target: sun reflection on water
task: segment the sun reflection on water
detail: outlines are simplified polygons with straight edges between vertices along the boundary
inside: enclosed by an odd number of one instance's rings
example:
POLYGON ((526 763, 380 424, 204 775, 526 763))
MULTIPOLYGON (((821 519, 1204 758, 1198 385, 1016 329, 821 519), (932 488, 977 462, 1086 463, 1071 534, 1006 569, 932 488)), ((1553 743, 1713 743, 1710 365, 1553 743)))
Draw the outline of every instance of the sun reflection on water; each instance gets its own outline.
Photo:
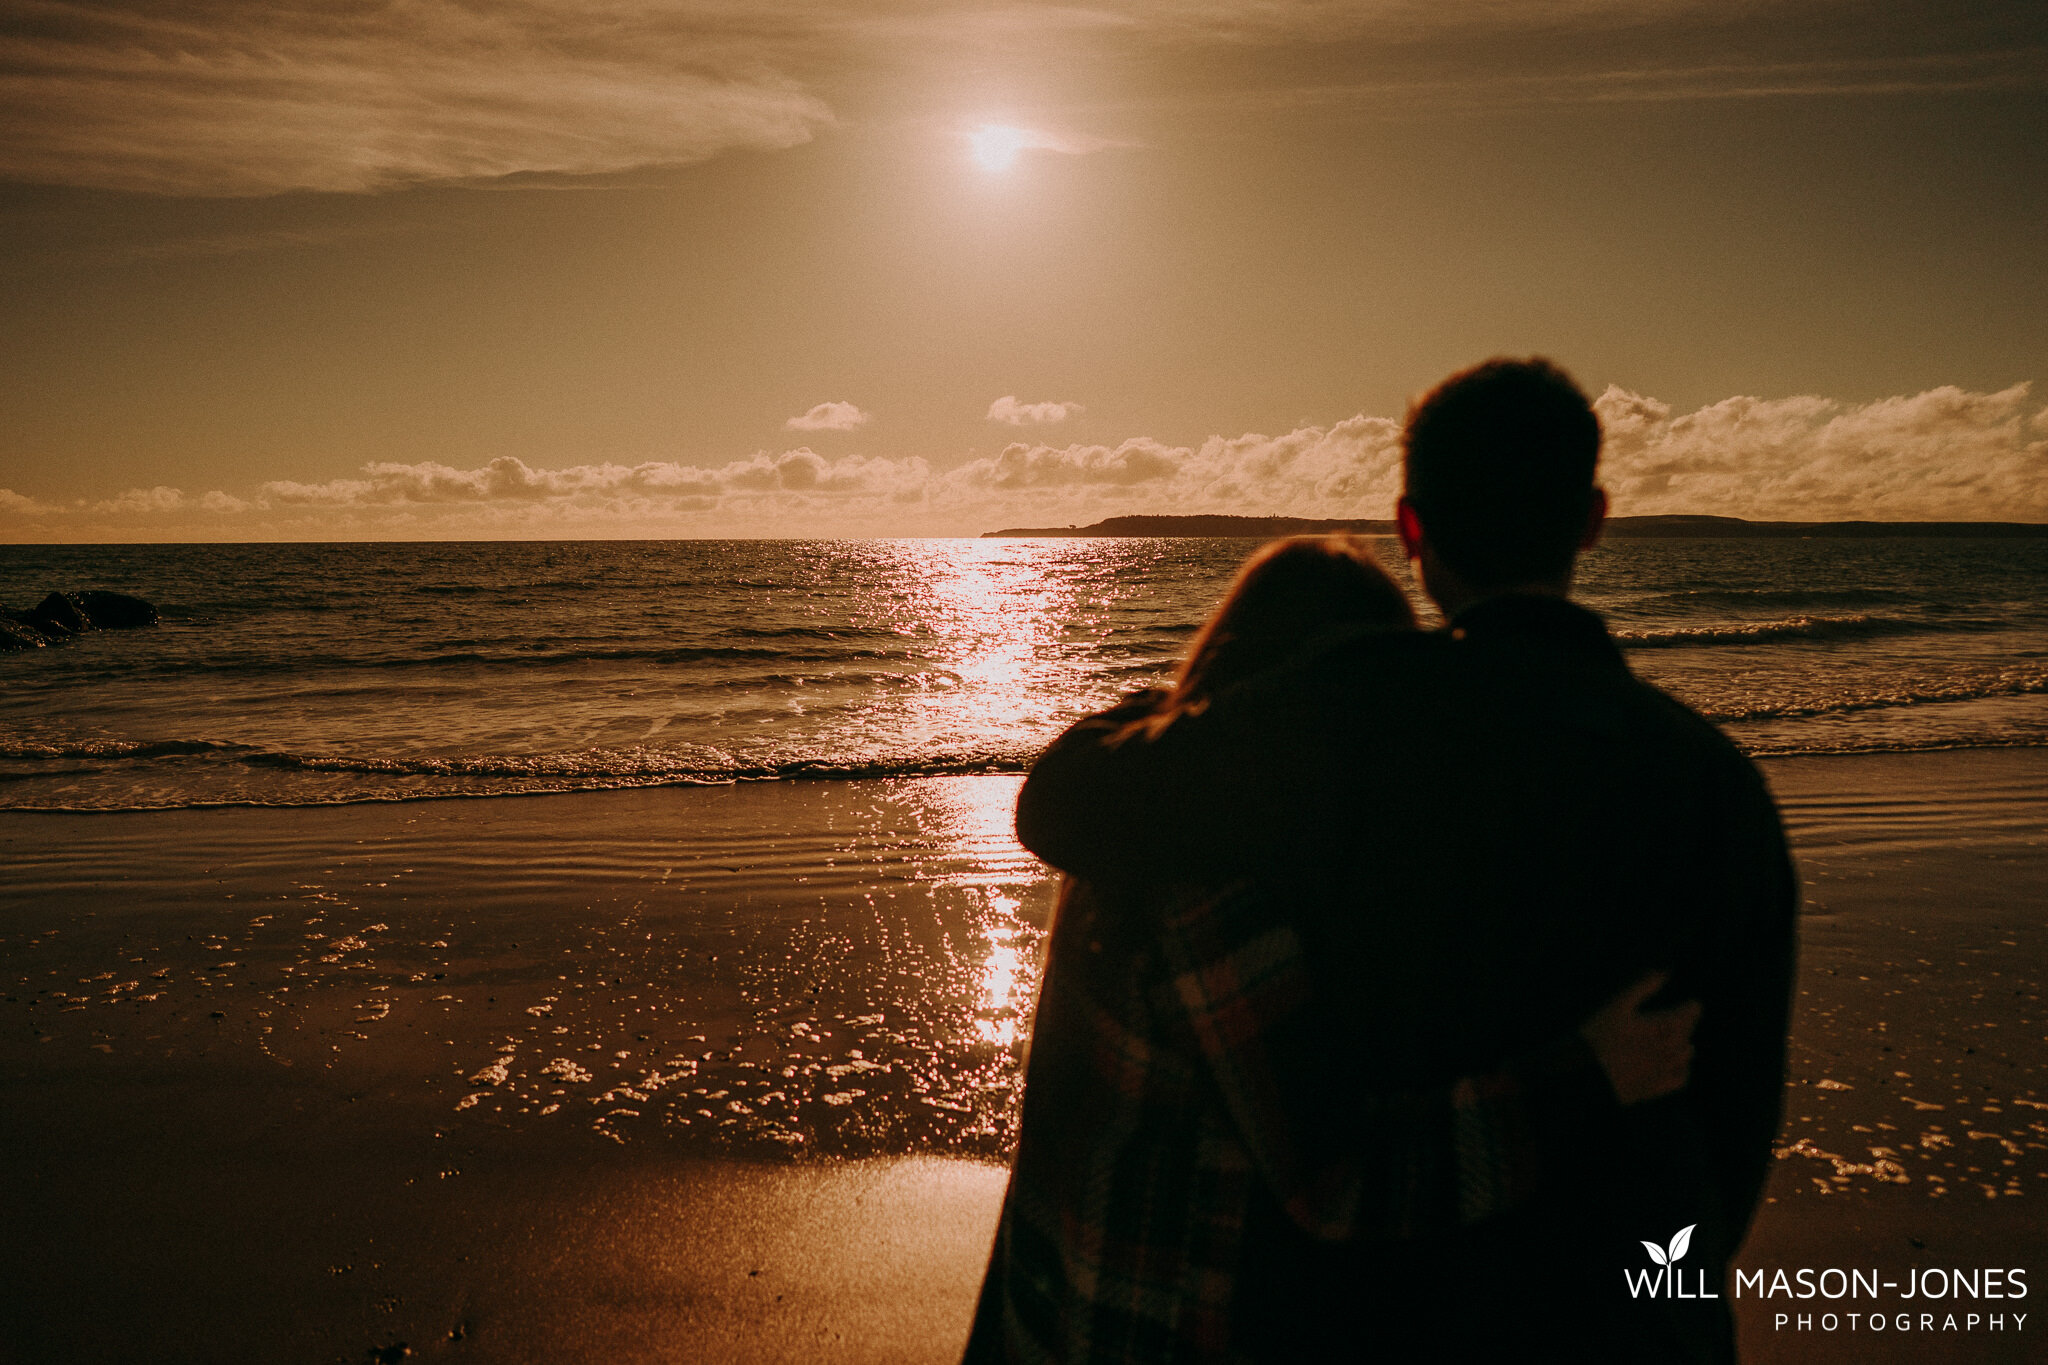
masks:
MULTIPOLYGON (((913 598, 917 628, 935 642, 935 654, 956 681, 954 687, 923 693, 907 737, 918 747, 968 733, 1033 733, 1066 707, 1071 662, 1061 656, 1086 630, 1087 614, 1070 579, 1058 573, 1057 558, 1043 545, 977 541, 925 543, 911 551, 922 588, 913 598)), ((976 1042, 1006 1052, 1020 1048, 1027 1033, 1039 982, 1044 923, 1051 901, 1050 873, 1015 842, 1013 813, 1020 778, 991 776, 936 780, 922 793, 946 857, 926 870, 935 881, 979 893, 986 944, 964 1005, 976 1042)))
POLYGON ((922 584, 918 625, 940 644, 937 652, 958 682, 951 691, 927 694, 921 740, 956 730, 1032 728, 1064 699, 1054 696, 1065 676, 1049 677, 1050 658, 1060 644, 1063 621, 1072 613, 1071 585, 1050 573, 1043 552, 1014 542, 939 542, 920 551, 922 584))
POLYGON ((907 793, 919 804, 937 856, 921 868, 922 876, 944 886, 986 888, 992 900, 1000 898, 1014 911, 1021 887, 1046 879, 1050 872, 1017 842, 1014 830, 1014 809, 1023 778, 1012 774, 929 778, 907 793))
MULTIPOLYGON (((1037 972, 1036 954, 1027 956, 1020 933, 993 939, 980 981, 981 998, 976 1021, 977 1032, 984 1041, 999 1047, 1010 1047, 1018 1041, 1020 1021, 1028 1012, 1029 1000, 1016 998, 1021 985, 1028 993, 1035 993, 1037 972)), ((991 919, 999 923, 1006 918, 1015 921, 1020 904, 1015 898, 993 891, 988 897, 991 919)))
POLYGON ((958 1001, 974 1040, 1004 1051, 1019 1047, 1028 1029, 1038 987, 1046 925, 1053 899, 1053 875, 1017 844, 1011 819, 1020 778, 1000 776, 930 779, 916 785, 928 828, 943 856, 925 867, 922 874, 938 885, 958 889, 978 903, 975 939, 986 939, 966 949, 958 1001))

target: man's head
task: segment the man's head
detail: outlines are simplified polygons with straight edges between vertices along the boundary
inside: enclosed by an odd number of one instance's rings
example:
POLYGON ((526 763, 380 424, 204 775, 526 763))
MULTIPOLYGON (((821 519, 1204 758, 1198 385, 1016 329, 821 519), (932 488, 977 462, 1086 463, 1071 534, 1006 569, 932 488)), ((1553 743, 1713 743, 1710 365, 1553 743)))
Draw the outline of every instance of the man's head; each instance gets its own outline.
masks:
POLYGON ((1412 405, 1403 434, 1405 493, 1398 508, 1404 545, 1420 563, 1426 587, 1448 613, 1482 597, 1510 590, 1565 591, 1577 552, 1593 542, 1605 512, 1605 497, 1592 481, 1601 441, 1599 422, 1583 393, 1568 375, 1545 359, 1494 359, 1450 377, 1412 405))

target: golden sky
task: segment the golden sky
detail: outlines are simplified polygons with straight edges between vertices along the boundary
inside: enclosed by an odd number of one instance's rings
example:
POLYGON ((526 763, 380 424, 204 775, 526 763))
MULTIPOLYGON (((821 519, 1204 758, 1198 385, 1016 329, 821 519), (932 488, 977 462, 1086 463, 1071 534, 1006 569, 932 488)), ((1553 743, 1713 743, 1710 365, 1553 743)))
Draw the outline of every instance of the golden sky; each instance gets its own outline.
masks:
POLYGON ((0 540, 954 534, 1144 511, 1386 516, 1398 479, 1392 444, 1406 400, 1449 371, 1494 353, 1552 355, 1601 400, 1616 510, 1758 517, 2048 518, 2048 7, 1944 0, 1546 0, 962 5, 871 3, 82 3, 0 2, 0 540))

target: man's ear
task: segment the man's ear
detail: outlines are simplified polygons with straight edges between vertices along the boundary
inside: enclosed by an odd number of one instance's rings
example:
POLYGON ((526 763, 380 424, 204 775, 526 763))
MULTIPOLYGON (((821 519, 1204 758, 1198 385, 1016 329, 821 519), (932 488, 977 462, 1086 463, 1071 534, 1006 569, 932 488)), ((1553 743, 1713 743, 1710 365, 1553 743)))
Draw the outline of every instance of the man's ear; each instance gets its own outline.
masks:
POLYGON ((1596 486, 1592 491, 1587 518, 1578 546, 1581 551, 1591 549, 1600 539, 1608 512, 1608 499, 1605 490, 1596 486))
POLYGON ((1404 555, 1410 562, 1421 557, 1425 536, 1423 525, 1412 504, 1405 495, 1397 499, 1396 510, 1397 529, 1403 547, 1404 555))

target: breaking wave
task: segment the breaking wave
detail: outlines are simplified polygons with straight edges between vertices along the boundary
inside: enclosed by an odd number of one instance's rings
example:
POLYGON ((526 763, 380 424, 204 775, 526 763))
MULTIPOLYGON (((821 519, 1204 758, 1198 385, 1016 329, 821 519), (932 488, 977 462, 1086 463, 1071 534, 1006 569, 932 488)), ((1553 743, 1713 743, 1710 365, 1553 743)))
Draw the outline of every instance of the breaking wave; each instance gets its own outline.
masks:
POLYGON ((1930 686, 1813 703, 1769 705, 1746 708, 1701 709, 1703 717, 1721 723, 1807 718, 1918 706, 2048 694, 2048 675, 2033 675, 1980 682, 1960 682, 1945 686, 1930 686))
POLYGON ((1799 641, 1841 641, 1940 633, 1982 633, 2007 628, 2007 622, 1982 618, 1936 620, 1860 615, 1825 617, 1802 616, 1754 622, 1654 629, 1620 629, 1613 633, 1624 648, 1635 650, 1766 644, 1799 641))

